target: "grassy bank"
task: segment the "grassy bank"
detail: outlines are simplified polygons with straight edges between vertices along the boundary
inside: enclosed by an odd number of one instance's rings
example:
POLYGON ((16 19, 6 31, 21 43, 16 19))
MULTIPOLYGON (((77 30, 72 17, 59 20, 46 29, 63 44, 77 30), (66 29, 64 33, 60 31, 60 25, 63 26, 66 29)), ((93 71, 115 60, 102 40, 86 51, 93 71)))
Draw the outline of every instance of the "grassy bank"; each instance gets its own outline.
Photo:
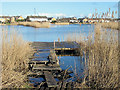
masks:
POLYGON ((50 23, 48 22, 18 22, 18 25, 29 26, 29 27, 42 28, 49 28, 50 27, 50 23))
MULTIPOLYGON (((101 27, 97 25, 95 28, 94 35, 89 34, 88 37, 84 37, 80 36, 76 39, 80 38, 78 39, 80 40, 73 39, 75 42, 75 40, 80 44, 81 48, 80 47, 82 53, 84 53, 83 56, 85 60, 85 66, 84 73, 83 73, 85 77, 82 81, 78 87, 87 88, 114 88, 118 87, 118 80, 119 76, 118 71, 118 60, 119 60, 118 56, 119 52, 118 41, 118 33, 114 33, 113 31, 101 30, 101 27)), ((68 38, 69 41, 71 41, 71 39, 68 38)), ((78 78, 79 80, 79 77, 78 78)))
POLYGON ((3 31, 2 36, 3 34, 2 39, 2 63, 1 61, 2 69, 2 88, 20 88, 24 87, 25 83, 25 81, 24 83, 26 75, 28 64, 27 64, 28 62, 28 58, 32 55, 31 53, 32 49, 29 44, 30 43, 25 42, 16 32, 12 32, 8 35, 7 31, 3 31))
POLYGON ((101 23, 101 25, 103 28, 107 28, 119 30, 119 25, 118 24, 120 23, 116 22, 110 22, 106 23, 101 23))

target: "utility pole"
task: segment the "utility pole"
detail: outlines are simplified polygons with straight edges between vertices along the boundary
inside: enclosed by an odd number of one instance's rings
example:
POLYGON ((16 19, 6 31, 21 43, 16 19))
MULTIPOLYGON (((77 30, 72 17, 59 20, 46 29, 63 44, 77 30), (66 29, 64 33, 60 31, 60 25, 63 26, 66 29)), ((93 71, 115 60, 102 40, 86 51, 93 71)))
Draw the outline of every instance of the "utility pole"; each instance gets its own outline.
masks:
POLYGON ((34 15, 36 15, 36 8, 34 8, 34 15))

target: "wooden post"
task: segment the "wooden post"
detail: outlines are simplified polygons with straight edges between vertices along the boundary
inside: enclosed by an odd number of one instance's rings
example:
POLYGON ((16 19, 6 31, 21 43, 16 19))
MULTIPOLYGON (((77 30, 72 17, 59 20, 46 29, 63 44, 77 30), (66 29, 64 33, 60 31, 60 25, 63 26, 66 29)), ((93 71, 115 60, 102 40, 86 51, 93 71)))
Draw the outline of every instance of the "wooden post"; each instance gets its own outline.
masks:
POLYGON ((57 58, 56 64, 59 65, 59 59, 57 58))
POLYGON ((54 41, 54 50, 55 48, 55 39, 54 41))

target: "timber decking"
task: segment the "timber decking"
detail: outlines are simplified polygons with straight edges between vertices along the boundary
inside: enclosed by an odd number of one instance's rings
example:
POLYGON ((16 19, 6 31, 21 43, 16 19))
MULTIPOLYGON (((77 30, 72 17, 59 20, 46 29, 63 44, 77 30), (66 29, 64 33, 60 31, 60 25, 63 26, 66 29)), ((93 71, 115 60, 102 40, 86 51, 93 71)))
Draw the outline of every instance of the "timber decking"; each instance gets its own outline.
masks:
POLYGON ((44 71, 44 73, 46 81, 48 87, 57 87, 58 86, 56 81, 53 76, 52 73, 51 73, 48 71, 44 71))
POLYGON ((31 61, 27 64, 45 64, 49 61, 31 61))
POLYGON ((43 66, 35 67, 34 65, 33 70, 35 70, 48 71, 61 71, 62 70, 59 65, 57 68, 57 66, 53 67, 49 66, 43 66))
POLYGON ((34 72, 35 73, 31 74, 31 76, 35 76, 35 77, 43 75, 45 76, 45 80, 46 80, 45 86, 47 85, 49 87, 46 87, 40 85, 40 90, 42 89, 45 90, 49 90, 54 89, 58 90, 59 89, 61 90, 67 88, 67 89, 71 88, 71 84, 68 85, 67 82, 63 82, 62 85, 56 82, 57 81, 53 78, 56 77, 53 73, 57 71, 58 73, 58 71, 62 71, 61 67, 60 69, 59 61, 57 57, 57 55, 75 55, 77 50, 79 49, 79 45, 75 42, 54 42, 56 43, 52 42, 33 42, 32 44, 31 42, 31 46, 32 46, 34 50, 35 48, 35 54, 30 58, 29 67, 30 65, 30 70, 34 72), (49 72, 50 71, 52 72, 49 72), (59 85, 61 86, 58 86, 59 85))
MULTIPOLYGON (((45 50, 53 49, 54 47, 54 42, 33 42, 31 45, 33 48, 38 50, 41 49, 47 49, 45 50)), ((78 43, 74 42, 55 42, 55 48, 75 48, 79 48, 79 47, 78 43)))

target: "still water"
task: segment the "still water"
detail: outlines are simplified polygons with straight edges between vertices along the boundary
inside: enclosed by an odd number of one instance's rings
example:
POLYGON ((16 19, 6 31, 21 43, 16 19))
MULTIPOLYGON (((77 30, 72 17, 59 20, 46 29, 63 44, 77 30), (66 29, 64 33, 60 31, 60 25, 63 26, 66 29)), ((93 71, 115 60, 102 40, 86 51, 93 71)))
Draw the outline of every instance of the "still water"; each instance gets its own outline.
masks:
POLYGON ((49 28, 37 28, 22 26, 0 26, 0 29, 4 29, 4 30, 6 29, 10 31, 14 30, 18 32, 20 34, 21 34, 24 40, 32 42, 34 41, 45 42, 53 42, 55 40, 57 41, 59 37, 60 41, 65 41, 69 34, 69 36, 75 36, 81 34, 85 36, 88 36, 89 32, 93 32, 94 30, 94 25, 86 24, 88 25, 81 25, 81 26, 78 24, 62 25, 57 25, 51 24, 51 27, 49 28))

